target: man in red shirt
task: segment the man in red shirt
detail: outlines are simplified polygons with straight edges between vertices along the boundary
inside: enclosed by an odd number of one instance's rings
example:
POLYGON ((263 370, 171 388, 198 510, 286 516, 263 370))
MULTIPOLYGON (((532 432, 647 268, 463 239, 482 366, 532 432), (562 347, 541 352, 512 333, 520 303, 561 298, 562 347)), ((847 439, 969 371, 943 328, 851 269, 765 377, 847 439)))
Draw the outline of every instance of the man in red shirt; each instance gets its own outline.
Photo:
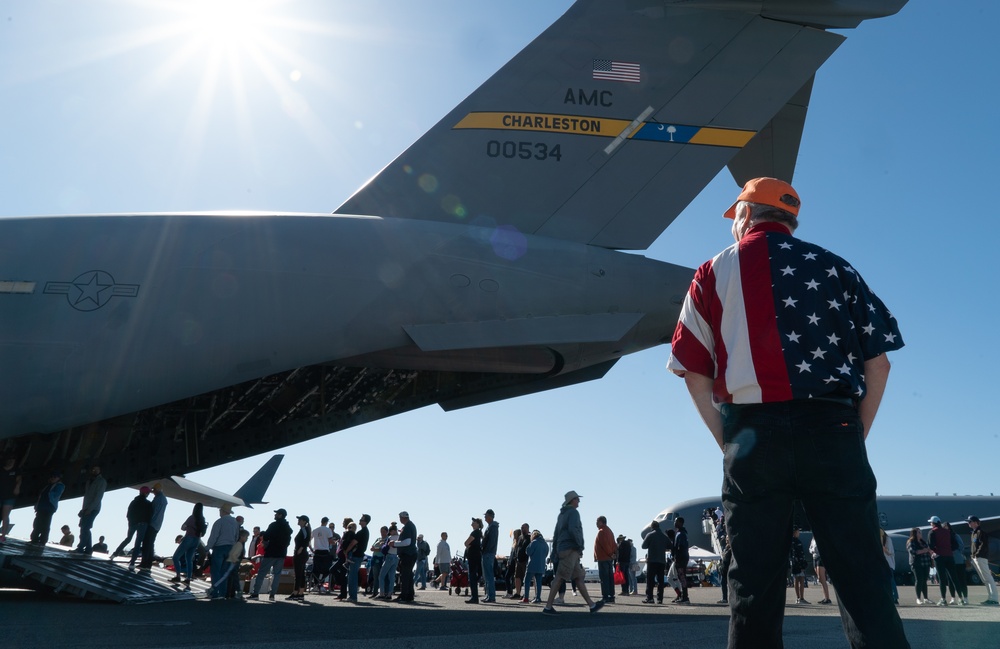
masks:
POLYGON ((598 565, 603 601, 610 604, 615 602, 613 573, 614 569, 614 560, 617 553, 617 544, 613 533, 607 525, 606 516, 599 516, 596 521, 598 532, 594 546, 594 558, 598 565))

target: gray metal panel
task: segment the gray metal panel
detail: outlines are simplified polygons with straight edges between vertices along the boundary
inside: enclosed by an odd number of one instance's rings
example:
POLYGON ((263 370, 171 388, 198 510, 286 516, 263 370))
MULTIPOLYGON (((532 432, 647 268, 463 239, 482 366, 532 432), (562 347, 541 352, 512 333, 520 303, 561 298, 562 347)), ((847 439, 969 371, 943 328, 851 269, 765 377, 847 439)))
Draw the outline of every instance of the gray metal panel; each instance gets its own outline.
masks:
POLYGON ((741 186, 754 177, 769 176, 792 182, 813 82, 812 77, 776 116, 730 161, 728 166, 737 184, 741 186))
POLYGON ((417 325, 408 325, 403 327, 422 351, 435 351, 495 347, 619 341, 644 315, 640 313, 603 313, 599 314, 509 319, 510 320, 417 325))
POLYGON ((89 599, 109 600, 120 603, 143 603, 190 600, 207 596, 208 584, 197 580, 192 582, 189 589, 169 581, 174 576, 173 572, 157 568, 146 571, 129 571, 124 564, 112 561, 100 555, 92 556, 76 553, 60 547, 35 545, 10 537, 0 545, 0 567, 18 572, 31 585, 51 592, 89 599))

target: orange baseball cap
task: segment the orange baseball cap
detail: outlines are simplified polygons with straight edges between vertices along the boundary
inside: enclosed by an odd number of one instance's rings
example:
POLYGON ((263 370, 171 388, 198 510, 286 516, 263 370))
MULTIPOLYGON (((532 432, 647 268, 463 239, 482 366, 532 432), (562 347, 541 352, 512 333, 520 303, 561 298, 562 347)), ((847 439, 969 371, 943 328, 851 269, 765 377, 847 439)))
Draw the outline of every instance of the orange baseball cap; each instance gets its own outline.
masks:
POLYGON ((786 211, 797 217, 800 205, 799 196, 792 186, 786 182, 778 179, 766 177, 760 177, 748 181, 732 206, 724 214, 724 218, 735 219, 737 202, 744 201, 771 206, 786 211))

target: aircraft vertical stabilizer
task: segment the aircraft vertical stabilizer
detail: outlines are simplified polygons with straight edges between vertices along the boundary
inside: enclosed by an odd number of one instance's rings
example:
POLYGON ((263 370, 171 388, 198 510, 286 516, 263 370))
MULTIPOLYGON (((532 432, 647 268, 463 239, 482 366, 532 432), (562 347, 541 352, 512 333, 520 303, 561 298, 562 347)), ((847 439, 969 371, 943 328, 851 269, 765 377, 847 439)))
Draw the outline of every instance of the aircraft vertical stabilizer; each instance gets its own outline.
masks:
POLYGON ((646 249, 717 173, 737 156, 733 169, 738 176, 768 174, 791 178, 814 73, 846 38, 825 28, 855 26, 863 20, 897 11, 905 0, 865 3, 834 0, 709 1, 578 0, 561 18, 336 210, 340 213, 476 224, 491 223, 521 232, 615 249, 646 249))
POLYGON ((252 504, 266 504, 263 498, 284 456, 282 453, 274 456, 251 477, 234 495, 237 498, 241 499, 246 506, 252 508, 252 504))

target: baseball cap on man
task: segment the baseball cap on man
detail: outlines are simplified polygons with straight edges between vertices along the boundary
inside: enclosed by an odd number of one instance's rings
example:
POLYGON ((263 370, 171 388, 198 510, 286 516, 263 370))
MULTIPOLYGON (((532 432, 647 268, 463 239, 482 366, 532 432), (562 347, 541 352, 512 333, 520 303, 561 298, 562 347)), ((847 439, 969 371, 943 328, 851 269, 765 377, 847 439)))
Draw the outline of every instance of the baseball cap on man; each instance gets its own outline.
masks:
POLYGON ((927 522, 934 524, 940 524, 942 523, 941 519, 937 516, 936 515, 927 520, 929 521, 927 522))
POLYGON ((737 203, 744 201, 770 206, 788 212, 797 217, 800 205, 799 196, 792 186, 786 182, 775 178, 763 177, 749 180, 744 186, 742 191, 733 204, 724 214, 724 218, 735 219, 737 203))
POLYGON ((968 523, 969 522, 975 522, 979 523, 980 519, 976 516, 970 516, 966 519, 968 523))
POLYGON ((283 517, 287 518, 287 512, 284 508, 281 508, 274 510, 274 513, 279 514, 283 517))

